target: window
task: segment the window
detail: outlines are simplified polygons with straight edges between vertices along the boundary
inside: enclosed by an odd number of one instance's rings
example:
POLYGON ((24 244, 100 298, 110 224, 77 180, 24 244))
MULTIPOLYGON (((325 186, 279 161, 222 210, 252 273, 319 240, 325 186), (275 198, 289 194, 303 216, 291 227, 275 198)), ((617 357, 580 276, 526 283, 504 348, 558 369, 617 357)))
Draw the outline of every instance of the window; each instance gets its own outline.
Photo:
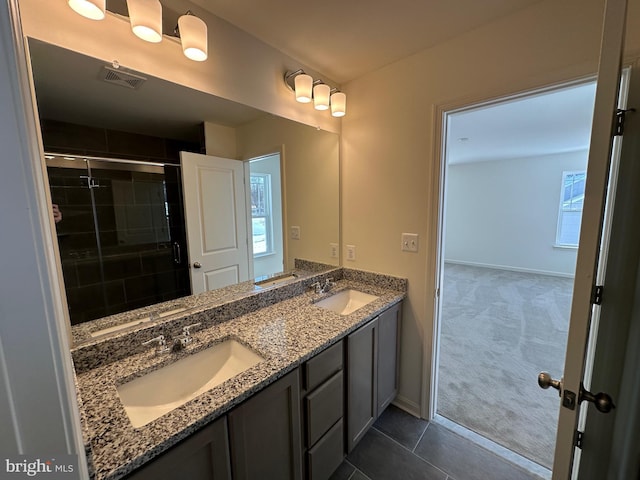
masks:
POLYGON ((586 177, 586 172, 581 171, 579 172, 563 172, 559 215, 556 241, 557 245, 578 247, 578 245, 582 212, 583 208, 586 177))
POLYGON ((271 237, 272 226, 271 197, 271 178, 269 174, 260 174, 256 173, 250 175, 251 199, 252 227, 253 255, 258 255, 271 253, 273 249, 271 237))

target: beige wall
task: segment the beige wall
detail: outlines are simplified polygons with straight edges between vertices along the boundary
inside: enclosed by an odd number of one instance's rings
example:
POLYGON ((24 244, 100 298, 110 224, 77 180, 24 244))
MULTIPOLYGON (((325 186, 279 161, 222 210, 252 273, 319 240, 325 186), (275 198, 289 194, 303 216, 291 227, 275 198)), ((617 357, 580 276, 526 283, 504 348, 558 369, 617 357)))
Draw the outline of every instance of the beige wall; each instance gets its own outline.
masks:
POLYGON ((339 259, 330 257, 330 243, 339 243, 339 139, 337 135, 283 119, 268 116, 237 128, 236 132, 238 153, 238 158, 247 159, 275 152, 282 152, 284 171, 284 197, 285 265, 285 269, 292 269, 294 258, 310 260, 328 264, 337 265, 339 259), (290 226, 299 226, 301 231, 300 240, 292 240, 288 234, 290 226))
MULTIPOLYGON (((427 398, 432 374, 431 347, 434 331, 435 262, 439 172, 438 134, 441 110, 447 105, 459 106, 515 93, 596 73, 604 0, 569 0, 560 2, 544 1, 467 33, 439 46, 419 53, 348 83, 343 89, 349 97, 349 114, 343 119, 342 142, 342 193, 343 197, 342 220, 343 244, 357 245, 357 261, 345 262, 346 266, 398 275, 409 278, 409 296, 404 308, 401 355, 401 381, 398 401, 407 408, 419 413, 422 400, 427 398), (420 234, 420 249, 418 253, 400 252, 400 236, 403 231, 420 234)), ((640 51, 638 0, 631 1, 630 17, 637 27, 629 37, 628 50, 640 51)), ((426 407, 421 414, 429 415, 426 407)))

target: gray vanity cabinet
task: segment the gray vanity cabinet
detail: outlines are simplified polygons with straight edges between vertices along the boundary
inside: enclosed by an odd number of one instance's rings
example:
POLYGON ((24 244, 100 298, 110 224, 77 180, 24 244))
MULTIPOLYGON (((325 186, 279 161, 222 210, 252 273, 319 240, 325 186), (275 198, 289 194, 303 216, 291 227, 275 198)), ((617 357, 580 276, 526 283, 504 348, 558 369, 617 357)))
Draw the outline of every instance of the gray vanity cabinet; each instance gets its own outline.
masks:
POLYGON ((222 417, 181 442, 127 477, 128 480, 182 480, 186 479, 195 480, 231 480, 231 473, 227 424, 227 417, 222 417))
POLYGON ((377 364, 378 368, 377 375, 377 415, 378 417, 397 395, 399 380, 399 339, 401 315, 401 302, 390 308, 378 316, 378 360, 377 364))
POLYGON ((350 452, 375 421, 377 413, 377 368, 378 318, 376 318, 349 335, 346 340, 347 344, 347 452, 350 452))
POLYGON ((303 376, 303 386, 304 438, 306 473, 306 480, 327 480, 343 461, 344 457, 344 436, 343 421, 344 405, 343 342, 339 341, 303 364, 302 370, 303 376))
POLYGON ((351 451, 397 394, 398 382, 399 331, 401 316, 401 304, 396 304, 351 334, 347 338, 347 396, 346 400, 347 410, 347 428, 346 441, 347 452, 351 451))
POLYGON ((234 480, 264 480, 268 479, 289 480, 302 480, 302 452, 300 406, 300 392, 299 371, 296 369, 251 397, 228 414, 231 452, 231 461, 234 480))

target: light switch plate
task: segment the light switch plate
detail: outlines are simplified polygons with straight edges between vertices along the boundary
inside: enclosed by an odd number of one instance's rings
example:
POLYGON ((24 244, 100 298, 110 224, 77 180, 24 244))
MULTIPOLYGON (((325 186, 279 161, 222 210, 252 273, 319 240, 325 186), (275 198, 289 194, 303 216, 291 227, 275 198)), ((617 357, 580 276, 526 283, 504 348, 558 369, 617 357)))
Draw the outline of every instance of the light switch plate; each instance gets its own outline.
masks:
POLYGON ((402 241, 401 250, 411 252, 418 252, 419 242, 419 238, 418 234, 410 233, 402 233, 402 241))
POLYGON ((291 226, 290 229, 290 235, 291 239, 295 240, 299 240, 300 238, 301 233, 300 228, 299 226, 291 226))

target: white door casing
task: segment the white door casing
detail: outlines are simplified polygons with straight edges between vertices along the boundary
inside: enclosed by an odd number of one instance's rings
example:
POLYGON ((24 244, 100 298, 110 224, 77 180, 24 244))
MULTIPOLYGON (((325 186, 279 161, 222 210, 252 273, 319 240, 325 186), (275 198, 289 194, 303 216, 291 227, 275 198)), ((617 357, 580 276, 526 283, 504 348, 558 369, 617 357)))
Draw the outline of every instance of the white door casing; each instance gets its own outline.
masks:
POLYGON ((185 152, 181 152, 182 179, 184 194, 185 215, 192 294, 195 294, 249 280, 249 266, 247 216, 245 185, 245 169, 242 161, 185 152))

